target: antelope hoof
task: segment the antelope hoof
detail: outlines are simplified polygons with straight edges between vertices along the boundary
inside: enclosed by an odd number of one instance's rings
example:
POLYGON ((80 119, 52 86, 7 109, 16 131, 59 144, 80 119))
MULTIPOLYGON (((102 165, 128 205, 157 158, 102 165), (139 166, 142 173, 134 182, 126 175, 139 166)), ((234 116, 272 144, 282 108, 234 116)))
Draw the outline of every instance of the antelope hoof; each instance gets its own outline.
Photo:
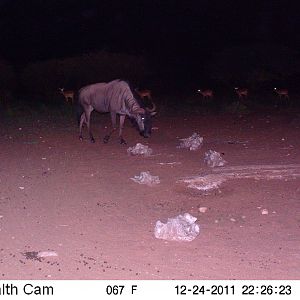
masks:
POLYGON ((105 144, 108 143, 110 136, 108 135, 106 135, 103 140, 103 141, 105 144))
POLYGON ((95 143, 95 139, 93 138, 91 138, 90 141, 91 143, 95 143))
POLYGON ((82 141, 83 141, 83 137, 81 136, 79 136, 79 140, 82 141))
POLYGON ((128 145, 127 144, 127 142, 122 138, 120 138, 120 144, 128 145))

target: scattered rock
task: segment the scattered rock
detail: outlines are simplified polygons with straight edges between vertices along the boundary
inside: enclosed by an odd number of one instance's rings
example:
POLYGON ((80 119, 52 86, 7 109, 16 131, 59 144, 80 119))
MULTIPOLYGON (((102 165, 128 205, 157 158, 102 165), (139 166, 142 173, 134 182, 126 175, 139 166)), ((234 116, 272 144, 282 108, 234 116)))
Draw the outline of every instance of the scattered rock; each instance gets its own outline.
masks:
POLYGON ((41 258, 45 257, 49 257, 58 256, 58 254, 54 251, 40 251, 39 253, 38 251, 37 257, 41 258))
POLYGON ((207 191, 219 188, 222 183, 226 181, 226 178, 221 175, 209 174, 210 175, 196 177, 189 179, 184 179, 183 182, 188 183, 188 187, 190 188, 194 188, 203 191, 207 191))
POLYGON ((209 166, 213 168, 214 167, 219 167, 223 166, 227 163, 222 157, 220 153, 212 150, 209 150, 209 151, 205 153, 204 162, 209 166))
POLYGON ((42 261, 42 258, 49 257, 54 257, 59 255, 54 251, 28 251, 30 252, 25 252, 21 254, 24 255, 26 259, 33 260, 42 261))
POLYGON ((150 185, 159 184, 160 182, 159 177, 157 176, 152 176, 149 171, 145 172, 141 172, 140 175, 137 175, 130 179, 140 184, 145 184, 150 185))
POLYGON ((194 151, 201 147, 203 143, 203 137, 202 137, 198 134, 197 133, 193 133, 192 136, 189 137, 184 139, 180 139, 180 141, 182 141, 178 147, 176 148, 187 148, 192 151, 194 151))
POLYGON ((149 156, 151 155, 153 151, 149 146, 141 144, 142 143, 137 143, 136 146, 132 147, 130 147, 127 149, 127 153, 130 155, 138 155, 149 156))
POLYGON ((194 222, 198 219, 187 213, 183 214, 185 215, 180 215, 174 218, 168 218, 167 224, 160 221, 156 221, 155 232, 155 238, 162 239, 172 241, 191 241, 195 239, 198 235, 200 231, 200 226, 194 222))
POLYGON ((204 213, 207 211, 207 207, 200 207, 199 210, 199 212, 204 213))

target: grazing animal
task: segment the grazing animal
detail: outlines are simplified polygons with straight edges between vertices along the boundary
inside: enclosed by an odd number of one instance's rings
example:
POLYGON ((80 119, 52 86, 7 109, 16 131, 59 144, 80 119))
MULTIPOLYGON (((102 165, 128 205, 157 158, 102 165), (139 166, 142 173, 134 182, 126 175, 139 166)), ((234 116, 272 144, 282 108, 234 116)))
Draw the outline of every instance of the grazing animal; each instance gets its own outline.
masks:
POLYGON ((125 118, 127 115, 135 120, 141 135, 146 138, 150 137, 152 126, 151 117, 156 113, 154 104, 152 109, 146 108, 142 108, 133 94, 127 82, 118 79, 107 83, 97 83, 84 87, 79 91, 78 102, 80 111, 78 111, 79 135, 80 140, 82 140, 82 128, 85 123, 87 126, 91 142, 95 143, 90 127, 90 116, 92 111, 95 110, 99 112, 109 112, 111 115, 112 127, 113 127, 110 133, 104 137, 104 143, 108 142, 111 135, 116 129, 116 119, 117 113, 120 117, 119 137, 121 145, 126 143, 122 136, 125 118))
POLYGON ((205 99, 212 99, 214 95, 213 91, 209 89, 205 90, 202 90, 198 89, 197 92, 201 94, 202 94, 203 98, 203 102, 205 99))
POLYGON ((274 88, 274 90, 279 96, 280 101, 282 97, 288 101, 290 99, 289 97, 289 93, 287 89, 280 89, 274 88))
POLYGON ((71 104, 72 103, 74 102, 74 93, 75 95, 74 91, 70 90, 65 91, 64 88, 59 88, 60 93, 65 97, 65 101, 68 102, 70 99, 71 104))
POLYGON ((235 90, 238 96, 239 100, 241 100, 241 101, 245 99, 247 99, 248 95, 248 89, 246 88, 241 88, 235 87, 235 90))

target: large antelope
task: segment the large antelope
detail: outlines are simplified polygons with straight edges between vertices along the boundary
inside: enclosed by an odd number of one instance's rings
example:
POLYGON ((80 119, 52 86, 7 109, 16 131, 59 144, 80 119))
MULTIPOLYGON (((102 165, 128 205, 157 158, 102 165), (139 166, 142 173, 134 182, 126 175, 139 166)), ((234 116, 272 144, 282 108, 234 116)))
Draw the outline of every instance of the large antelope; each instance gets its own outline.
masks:
POLYGON ((126 142, 122 136, 125 119, 126 115, 135 119, 136 123, 141 135, 146 138, 151 136, 152 123, 151 120, 152 116, 156 114, 155 110, 156 108, 154 102, 151 109, 142 107, 134 96, 127 82, 120 80, 115 80, 108 83, 96 83, 82 88, 79 92, 79 104, 80 112, 78 109, 79 132, 80 130, 79 137, 82 141, 82 129, 84 124, 86 123, 91 142, 94 143, 95 141, 90 128, 90 117, 93 110, 100 112, 109 112, 111 115, 111 119, 113 127, 109 134, 104 137, 104 143, 108 142, 112 133, 116 130, 116 115, 120 116, 119 138, 121 144, 126 144, 126 142))
POLYGON ((213 91, 209 89, 203 90, 198 89, 197 92, 201 94, 203 96, 203 100, 208 99, 212 99, 214 95, 213 91))
POLYGON ((66 90, 66 92, 64 88, 59 88, 60 93, 65 97, 65 101, 68 102, 69 100, 72 104, 74 101, 74 93, 75 95, 74 91, 70 90, 66 90))
POLYGON ((289 100, 289 93, 287 89, 280 89, 274 88, 274 90, 279 96, 280 101, 283 96, 283 99, 289 100))
POLYGON ((242 100, 247 99, 248 95, 248 89, 246 88, 241 88, 235 87, 235 91, 237 94, 239 98, 239 100, 242 100))

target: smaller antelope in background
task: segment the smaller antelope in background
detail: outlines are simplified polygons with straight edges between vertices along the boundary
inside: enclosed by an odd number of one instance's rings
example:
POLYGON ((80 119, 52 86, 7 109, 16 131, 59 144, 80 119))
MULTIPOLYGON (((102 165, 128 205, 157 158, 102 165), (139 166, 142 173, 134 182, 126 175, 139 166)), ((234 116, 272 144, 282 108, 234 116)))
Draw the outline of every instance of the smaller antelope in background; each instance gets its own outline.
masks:
POLYGON ((239 100, 242 100, 247 98, 248 96, 248 89, 246 88, 241 88, 235 87, 235 90, 239 98, 239 100))
POLYGON ((289 93, 287 89, 280 89, 274 88, 274 90, 279 96, 280 101, 283 96, 283 99, 289 100, 289 93))
POLYGON ((69 100, 72 104, 74 101, 74 93, 75 95, 74 91, 70 90, 65 91, 64 88, 59 88, 60 93, 65 97, 65 101, 68 102, 69 100))
POLYGON ((135 91, 140 97, 142 99, 146 98, 145 97, 149 99, 147 100, 151 100, 152 98, 151 94, 151 90, 145 89, 140 89, 136 88, 135 91))
POLYGON ((214 95, 213 91, 209 89, 203 90, 198 89, 197 92, 201 94, 203 96, 203 100, 208 99, 212 99, 214 95))

